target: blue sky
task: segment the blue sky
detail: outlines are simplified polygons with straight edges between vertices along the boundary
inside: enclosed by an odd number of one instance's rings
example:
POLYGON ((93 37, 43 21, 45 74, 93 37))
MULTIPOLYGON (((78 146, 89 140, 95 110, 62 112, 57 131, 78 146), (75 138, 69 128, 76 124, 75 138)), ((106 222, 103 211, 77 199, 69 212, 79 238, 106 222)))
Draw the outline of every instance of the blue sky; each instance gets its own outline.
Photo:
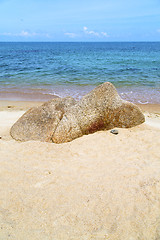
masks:
POLYGON ((0 41, 160 41, 160 0, 78 0, 80 1, 72 0, 0 0, 0 41))

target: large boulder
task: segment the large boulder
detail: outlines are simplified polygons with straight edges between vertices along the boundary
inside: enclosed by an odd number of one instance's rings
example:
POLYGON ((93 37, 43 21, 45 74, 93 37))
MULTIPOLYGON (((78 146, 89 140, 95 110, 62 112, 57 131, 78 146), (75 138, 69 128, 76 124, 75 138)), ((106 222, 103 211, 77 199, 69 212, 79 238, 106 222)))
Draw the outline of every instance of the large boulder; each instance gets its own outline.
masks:
POLYGON ((73 98, 69 97, 65 97, 67 98, 56 98, 47 102, 42 105, 41 106, 32 108, 25 113, 12 127, 10 131, 11 136, 16 140, 23 141, 34 140, 47 141, 51 141, 51 138, 57 126, 62 118, 64 113, 68 110, 69 107, 73 106, 76 102, 73 98))
POLYGON ((52 142, 57 143, 62 143, 71 141, 83 135, 95 132, 99 130, 106 130, 110 129, 114 127, 123 127, 127 128, 142 124, 145 120, 144 116, 140 110, 137 106, 129 102, 122 100, 118 94, 114 86, 108 82, 96 87, 96 88, 86 95, 77 103, 73 98, 69 97, 61 99, 61 98, 54 99, 38 107, 32 108, 25 113, 12 127, 10 132, 12 137, 17 140, 21 141, 36 140, 52 142))
POLYGON ((110 129, 114 127, 118 127, 127 128, 135 126, 140 124, 144 122, 145 120, 144 116, 140 110, 137 106, 129 102, 122 100, 118 94, 114 86, 111 83, 107 82, 97 87, 89 93, 82 98, 77 104, 69 108, 68 109, 63 116, 56 129, 52 136, 52 141, 55 143, 62 143, 71 141, 85 134, 92 133, 99 130, 110 129))

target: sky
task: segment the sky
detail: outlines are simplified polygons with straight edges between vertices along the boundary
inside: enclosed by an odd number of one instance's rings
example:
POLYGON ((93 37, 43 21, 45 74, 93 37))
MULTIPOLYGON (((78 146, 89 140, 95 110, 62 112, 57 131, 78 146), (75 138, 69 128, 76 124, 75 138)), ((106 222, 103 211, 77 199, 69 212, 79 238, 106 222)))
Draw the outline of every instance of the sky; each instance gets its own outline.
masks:
POLYGON ((90 41, 99 42, 124 41, 160 41, 160 0, 77 0, 0 0, 0 41, 40 41, 53 42, 57 41, 68 42, 76 42, 82 41, 86 42, 90 41))

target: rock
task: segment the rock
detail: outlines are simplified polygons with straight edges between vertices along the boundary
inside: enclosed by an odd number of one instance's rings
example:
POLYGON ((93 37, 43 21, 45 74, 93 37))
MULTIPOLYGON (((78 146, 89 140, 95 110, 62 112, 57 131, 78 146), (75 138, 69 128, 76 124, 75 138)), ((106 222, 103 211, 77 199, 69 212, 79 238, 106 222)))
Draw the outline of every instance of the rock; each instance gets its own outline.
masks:
POLYGON ((69 107, 73 106, 76 102, 73 98, 69 97, 65 97, 67 98, 56 98, 47 102, 42 105, 41 106, 32 108, 25 113, 12 127, 10 133, 12 137, 16 140, 23 141, 34 140, 47 141, 51 141, 51 137, 61 119, 62 119, 64 112, 66 112, 69 107))
POLYGON ((111 83, 107 82, 97 87, 92 91, 83 97, 80 101, 76 103, 74 99, 70 97, 65 98, 61 99, 61 98, 54 99, 38 107, 32 108, 25 113, 12 127, 10 132, 12 137, 17 140, 21 141, 36 140, 45 141, 57 143, 62 143, 71 141, 85 134, 93 133, 99 130, 110 129, 117 127, 124 127, 129 128, 140 124, 144 122, 145 120, 144 116, 140 110, 137 106, 121 99, 116 90, 114 86, 111 83))
POLYGON ((116 135, 118 134, 118 130, 117 129, 113 129, 109 132, 116 135))
POLYGON ((55 143, 62 143, 72 141, 72 140, 82 136, 82 135, 92 133, 97 131, 107 129, 105 130, 111 129, 115 127, 129 128, 140 124, 144 122, 145 120, 144 116, 139 108, 135 105, 129 102, 122 100, 118 94, 114 86, 111 83, 107 82, 97 87, 89 93, 82 98, 77 104, 69 108, 59 123, 55 131, 52 136, 52 141, 55 143))

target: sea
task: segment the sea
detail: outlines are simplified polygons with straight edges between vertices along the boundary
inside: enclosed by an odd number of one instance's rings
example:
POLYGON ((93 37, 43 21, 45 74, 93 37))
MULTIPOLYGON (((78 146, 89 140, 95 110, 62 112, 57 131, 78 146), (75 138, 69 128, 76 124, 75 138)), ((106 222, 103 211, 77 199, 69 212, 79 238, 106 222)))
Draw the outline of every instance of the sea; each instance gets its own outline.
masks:
POLYGON ((160 42, 41 42, 0 42, 0 100, 35 101, 46 101, 56 96, 63 97, 70 96, 79 99, 97 86, 105 82, 110 82, 114 84, 120 96, 124 99, 135 103, 146 104, 156 104, 160 103, 160 42))

